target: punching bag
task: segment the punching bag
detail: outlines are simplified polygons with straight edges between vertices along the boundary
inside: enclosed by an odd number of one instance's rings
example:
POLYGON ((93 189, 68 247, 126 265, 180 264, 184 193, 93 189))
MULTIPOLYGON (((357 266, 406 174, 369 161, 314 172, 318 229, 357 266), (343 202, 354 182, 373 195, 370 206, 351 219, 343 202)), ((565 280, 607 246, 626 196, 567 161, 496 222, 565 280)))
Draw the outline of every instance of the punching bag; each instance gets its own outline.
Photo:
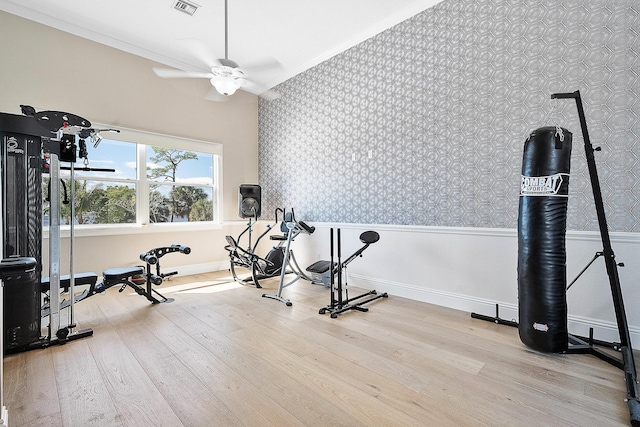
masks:
POLYGON ((566 257, 565 238, 572 135, 565 129, 552 126, 537 129, 531 133, 524 146, 518 221, 518 272, 519 336, 524 344, 536 350, 546 352, 561 352, 568 348, 566 289, 566 257))

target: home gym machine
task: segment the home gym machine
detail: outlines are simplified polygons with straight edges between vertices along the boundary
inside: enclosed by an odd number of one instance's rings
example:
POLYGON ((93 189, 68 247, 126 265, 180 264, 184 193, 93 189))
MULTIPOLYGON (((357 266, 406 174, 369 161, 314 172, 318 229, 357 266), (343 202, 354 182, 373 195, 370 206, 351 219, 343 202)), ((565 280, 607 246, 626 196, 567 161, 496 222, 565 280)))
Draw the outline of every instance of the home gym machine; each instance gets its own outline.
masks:
POLYGON ((73 174, 76 157, 76 136, 79 136, 80 156, 85 159, 84 171, 98 170, 109 171, 114 170, 89 168, 85 140, 91 138, 95 149, 100 141, 100 130, 92 129, 90 122, 73 114, 51 111, 36 113, 32 107, 22 106, 23 116, 0 113, 0 123, 2 195, 2 220, 3 254, 9 259, 27 257, 35 259, 36 266, 20 276, 20 281, 7 280, 5 284, 3 341, 5 354, 46 347, 93 335, 91 328, 74 332, 73 307, 75 303, 119 284, 122 290, 128 286, 153 303, 171 301, 152 289, 152 285, 159 285, 164 277, 177 273, 160 273, 159 258, 170 252, 190 253, 190 248, 178 244, 154 249, 139 256, 146 264, 146 275, 143 267, 104 270, 104 282, 98 285, 95 273, 74 274, 73 261, 73 221, 70 222, 70 276, 60 276, 60 180, 61 161, 71 163, 71 201, 65 193, 65 199, 70 205, 73 216, 73 174), (49 256, 49 278, 42 280, 42 173, 49 173, 49 256), (47 336, 41 336, 42 317, 48 317, 49 323, 47 336), (66 325, 61 325, 60 311, 68 308, 69 319, 66 325), (75 284, 90 286, 81 295, 75 295, 75 284), (70 294, 68 300, 61 299, 64 293, 70 294), (156 265, 156 274, 152 272, 152 265, 156 265))
POLYGON ((4 338, 5 353, 37 347, 43 347, 93 335, 91 328, 73 333, 74 321, 63 327, 60 324, 60 314, 59 299, 52 299, 47 337, 41 337, 41 306, 40 293, 42 270, 42 174, 44 170, 43 152, 49 155, 50 192, 51 198, 50 210, 49 245, 51 286, 58 294, 60 273, 60 207, 59 200, 60 188, 59 163, 61 159, 66 161, 71 157, 75 158, 75 134, 82 129, 88 130, 92 127, 89 121, 73 114, 50 111, 36 113, 32 107, 22 106, 23 116, 0 113, 0 136, 2 143, 3 252, 5 257, 33 257, 37 263, 30 281, 14 292, 8 289, 3 304, 5 313, 4 338))
POLYGON ((364 305, 375 300, 388 297, 387 293, 378 294, 376 290, 372 290, 357 296, 349 298, 346 269, 348 265, 357 258, 372 244, 378 241, 380 237, 378 233, 374 231, 366 231, 360 234, 360 240, 364 245, 350 256, 344 261, 341 260, 341 230, 337 228, 337 264, 334 260, 334 229, 330 228, 330 261, 318 261, 307 268, 307 271, 320 275, 325 282, 328 276, 329 285, 331 290, 330 304, 320 309, 318 314, 330 313, 330 318, 337 318, 339 314, 352 310, 367 312, 368 310, 364 305))
MULTIPOLYGON (((309 226, 302 221, 296 221, 293 208, 290 212, 284 211, 284 219, 281 226, 282 235, 274 235, 270 236, 270 240, 278 240, 279 244, 271 250, 283 253, 283 258, 280 270, 280 276, 278 290, 276 294, 263 294, 262 297, 273 299, 283 302, 288 306, 292 305, 291 300, 282 297, 282 292, 284 288, 293 284, 302 278, 311 281, 311 279, 302 271, 297 262, 291 248, 291 244, 300 233, 311 234, 315 231, 315 226, 309 226), (285 276, 290 273, 294 273, 295 277, 285 282, 285 276), (291 270, 286 269, 291 266, 291 270)), ((258 263, 262 262, 258 259, 258 263)))
MULTIPOLYGON (((552 99, 575 99, 583 137, 587 164, 593 193, 603 250, 596 253, 594 257, 570 284, 566 287, 566 277, 564 273, 564 262, 554 266, 554 261, 549 260, 546 266, 541 266, 545 276, 561 276, 560 280, 550 277, 541 282, 524 274, 529 270, 532 249, 527 237, 528 222, 539 221, 531 216, 538 215, 543 218, 544 214, 528 212, 527 218, 519 218, 519 303, 520 319, 519 323, 504 321, 499 318, 497 310, 495 318, 472 313, 472 317, 518 327, 521 339, 526 344, 541 351, 557 352, 568 354, 590 354, 624 371, 627 392, 626 399, 630 415, 630 422, 633 427, 640 427, 640 400, 637 373, 618 272, 618 268, 625 264, 617 263, 611 244, 594 154, 600 147, 594 148, 590 141, 580 91, 569 93, 556 93, 551 95, 552 99), (568 333, 566 326, 566 292, 577 280, 599 257, 603 257, 610 285, 620 342, 612 343, 593 339, 593 328, 588 338, 575 336, 568 333), (608 348, 621 352, 622 359, 615 357, 601 348, 608 348), (542 297, 529 294, 537 290, 543 293, 542 297), (560 285, 550 289, 549 282, 560 285), (533 322, 534 318, 551 320, 533 322), (553 270, 557 270, 560 274, 555 274, 553 270), (557 312, 562 313, 559 319, 557 312), (521 241, 526 244, 522 248, 521 241)), ((554 152, 548 155, 547 164, 560 163, 557 159, 561 155, 554 152)), ((556 240, 561 240, 562 252, 564 252, 564 230, 556 240)), ((544 206, 546 212, 552 213, 552 206, 544 206)), ((543 252, 559 252, 554 249, 543 252)), ((564 257, 556 257, 562 261, 564 257)))

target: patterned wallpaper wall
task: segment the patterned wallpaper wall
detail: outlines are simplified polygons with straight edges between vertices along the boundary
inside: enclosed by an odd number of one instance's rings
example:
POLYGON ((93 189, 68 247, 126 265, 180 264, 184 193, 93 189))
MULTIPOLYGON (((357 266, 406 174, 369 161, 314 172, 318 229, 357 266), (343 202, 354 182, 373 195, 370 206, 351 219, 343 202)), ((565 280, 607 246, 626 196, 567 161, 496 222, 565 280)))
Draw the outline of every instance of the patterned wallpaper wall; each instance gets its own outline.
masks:
POLYGON ((598 230, 597 222, 576 107, 573 100, 551 101, 550 93, 581 91, 592 145, 602 147, 596 158, 610 231, 640 232, 640 3, 636 0, 448 0, 275 87, 283 96, 275 101, 259 101, 259 181, 263 188, 263 218, 272 218, 276 206, 295 207, 297 217, 308 221, 505 228, 516 228, 523 144, 530 130, 556 122, 574 133, 568 221, 569 230, 598 230))

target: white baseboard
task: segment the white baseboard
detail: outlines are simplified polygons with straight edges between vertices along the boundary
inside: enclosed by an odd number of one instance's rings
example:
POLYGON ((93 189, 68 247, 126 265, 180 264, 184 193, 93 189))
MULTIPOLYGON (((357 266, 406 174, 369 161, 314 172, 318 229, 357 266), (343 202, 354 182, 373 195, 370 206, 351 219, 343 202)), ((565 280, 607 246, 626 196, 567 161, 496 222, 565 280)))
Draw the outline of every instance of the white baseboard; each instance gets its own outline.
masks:
POLYGON ((176 268, 179 276, 193 275, 200 274, 217 271, 228 270, 229 268, 229 260, 197 264, 183 265, 176 268))
MULTIPOLYGON (((491 317, 496 316, 496 304, 498 305, 499 317, 504 320, 518 322, 518 310, 517 305, 508 302, 485 299, 467 295, 448 292, 397 282, 382 280, 362 275, 351 273, 350 278, 354 286, 371 289, 397 296, 450 308, 471 313, 476 313, 491 317)), ((616 323, 601 320, 569 315, 568 320, 569 333, 581 336, 589 336, 589 329, 593 328, 594 338, 604 341, 613 342, 619 342, 620 340, 616 323)), ((228 270, 229 266, 228 260, 199 264, 185 265, 178 268, 179 275, 193 275, 216 271, 228 270)), ((629 331, 633 347, 640 350, 640 328, 629 327, 629 331)))
MULTIPOLYGON (((496 304, 498 305, 499 317, 504 320, 518 322, 518 310, 517 305, 500 301, 494 301, 471 296, 441 291, 402 283, 386 281, 350 273, 351 282, 356 286, 368 289, 375 289, 379 292, 386 292, 391 296, 397 296, 433 304, 471 313, 476 313, 492 317, 496 316, 496 304)), ((568 329, 571 334, 588 337, 590 328, 593 328, 593 335, 595 339, 610 342, 621 342, 616 323, 594 319, 568 315, 568 329)), ((640 328, 629 327, 632 347, 640 349, 640 328)))

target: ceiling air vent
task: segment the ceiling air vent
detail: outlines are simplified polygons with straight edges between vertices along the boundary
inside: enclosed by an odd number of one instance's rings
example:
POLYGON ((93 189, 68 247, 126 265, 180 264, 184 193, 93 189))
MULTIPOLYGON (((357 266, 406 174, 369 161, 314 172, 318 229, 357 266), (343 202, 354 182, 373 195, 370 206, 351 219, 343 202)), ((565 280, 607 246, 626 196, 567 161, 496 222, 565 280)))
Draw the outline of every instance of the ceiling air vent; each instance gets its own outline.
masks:
POLYGON ((199 6, 197 4, 183 0, 176 0, 173 7, 177 10, 181 11, 189 15, 194 15, 194 14, 199 6))

